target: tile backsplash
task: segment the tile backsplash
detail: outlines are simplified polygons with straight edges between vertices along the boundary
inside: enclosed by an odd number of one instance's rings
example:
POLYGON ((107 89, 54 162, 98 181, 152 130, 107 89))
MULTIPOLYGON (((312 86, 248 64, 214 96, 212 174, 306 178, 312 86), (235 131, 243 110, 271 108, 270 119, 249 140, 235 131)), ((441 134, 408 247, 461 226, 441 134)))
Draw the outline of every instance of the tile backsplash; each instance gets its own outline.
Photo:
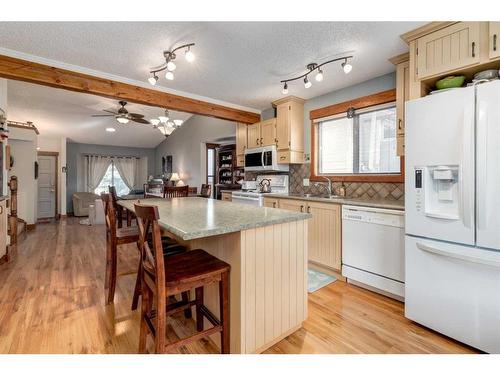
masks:
MULTIPOLYGON (((345 182, 346 192, 346 196, 350 198, 377 199, 400 200, 404 200, 404 183, 377 183, 355 182, 345 182)), ((296 194, 318 194, 327 192, 327 182, 310 182, 310 186, 306 187, 303 186, 303 178, 310 178, 310 163, 303 164, 290 164, 289 179, 289 192, 296 194)), ((255 179, 256 173, 246 172, 245 179, 255 179)), ((333 182, 333 188, 336 194, 342 183, 339 182, 333 182)))

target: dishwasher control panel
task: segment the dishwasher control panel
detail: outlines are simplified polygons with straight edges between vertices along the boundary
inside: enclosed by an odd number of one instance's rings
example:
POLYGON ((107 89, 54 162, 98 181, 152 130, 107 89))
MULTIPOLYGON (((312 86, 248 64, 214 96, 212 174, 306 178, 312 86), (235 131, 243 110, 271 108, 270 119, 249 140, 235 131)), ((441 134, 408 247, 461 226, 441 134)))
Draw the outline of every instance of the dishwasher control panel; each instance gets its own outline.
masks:
POLYGON ((397 210, 381 209, 369 207, 353 206, 344 205, 342 208, 342 219, 383 225, 404 228, 404 211, 397 210))

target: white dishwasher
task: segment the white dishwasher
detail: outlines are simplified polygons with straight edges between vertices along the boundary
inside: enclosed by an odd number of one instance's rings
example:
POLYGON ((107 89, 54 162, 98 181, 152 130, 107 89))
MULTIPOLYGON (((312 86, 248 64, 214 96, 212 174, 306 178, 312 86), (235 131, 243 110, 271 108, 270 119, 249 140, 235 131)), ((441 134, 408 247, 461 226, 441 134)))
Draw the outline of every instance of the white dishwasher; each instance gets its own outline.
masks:
POLYGON ((404 234, 404 211, 357 206, 346 205, 342 206, 342 275, 346 278, 391 294, 404 298, 404 234))

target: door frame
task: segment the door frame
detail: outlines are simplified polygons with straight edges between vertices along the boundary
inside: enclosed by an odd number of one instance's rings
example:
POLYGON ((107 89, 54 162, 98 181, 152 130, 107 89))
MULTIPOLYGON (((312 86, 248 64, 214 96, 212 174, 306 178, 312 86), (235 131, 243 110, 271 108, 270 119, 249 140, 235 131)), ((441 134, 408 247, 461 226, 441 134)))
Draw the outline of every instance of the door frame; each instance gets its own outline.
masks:
MULTIPOLYGON (((58 185, 59 181, 58 174, 59 156, 59 152, 45 151, 38 151, 37 153, 37 157, 40 156, 54 156, 56 160, 55 165, 55 198, 56 196, 55 203, 55 209, 54 218, 58 220, 60 217, 58 200, 59 202, 59 189, 58 185)), ((38 179, 37 181, 37 190, 38 188, 38 179)), ((38 216, 37 218, 37 222, 39 220, 38 216)), ((37 195, 37 201, 38 199, 38 193, 37 195)), ((38 206, 38 200, 37 202, 37 208, 38 206)), ((38 215, 38 209, 37 211, 37 217, 38 215)))

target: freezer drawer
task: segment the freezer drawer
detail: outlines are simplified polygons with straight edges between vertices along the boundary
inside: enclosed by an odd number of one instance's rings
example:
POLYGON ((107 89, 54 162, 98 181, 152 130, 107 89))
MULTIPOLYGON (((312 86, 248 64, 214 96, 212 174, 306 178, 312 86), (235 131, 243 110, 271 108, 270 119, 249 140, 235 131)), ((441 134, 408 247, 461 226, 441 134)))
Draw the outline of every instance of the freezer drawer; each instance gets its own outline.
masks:
POLYGON ((442 242, 406 236, 405 243, 405 316, 412 320, 464 343, 490 353, 500 353, 500 252, 485 250, 442 242))

